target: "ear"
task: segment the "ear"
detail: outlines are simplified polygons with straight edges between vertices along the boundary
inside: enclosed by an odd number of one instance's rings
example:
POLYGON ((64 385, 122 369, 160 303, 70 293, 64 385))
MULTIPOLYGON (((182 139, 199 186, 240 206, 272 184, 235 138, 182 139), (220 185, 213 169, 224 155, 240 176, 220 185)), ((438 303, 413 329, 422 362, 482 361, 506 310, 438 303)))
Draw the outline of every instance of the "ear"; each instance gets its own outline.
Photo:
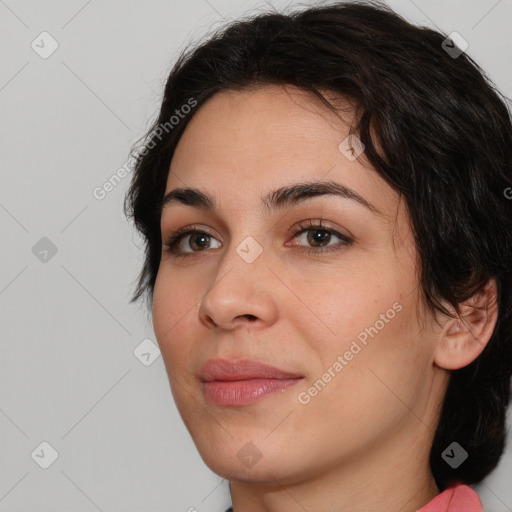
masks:
POLYGON ((491 279, 482 290, 461 305, 461 317, 447 319, 434 352, 434 361, 439 367, 449 370, 460 369, 470 364, 480 355, 490 339, 495 327, 498 313, 497 302, 497 288, 495 280, 491 279))

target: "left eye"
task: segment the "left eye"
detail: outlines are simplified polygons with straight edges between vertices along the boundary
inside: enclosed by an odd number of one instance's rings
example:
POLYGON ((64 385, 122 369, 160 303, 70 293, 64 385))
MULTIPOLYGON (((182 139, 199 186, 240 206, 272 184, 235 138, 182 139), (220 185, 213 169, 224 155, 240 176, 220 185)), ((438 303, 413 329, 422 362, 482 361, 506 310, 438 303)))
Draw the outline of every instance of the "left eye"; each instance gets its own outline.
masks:
POLYGON ((303 243, 305 241, 315 247, 319 246, 314 244, 321 244, 320 247, 327 246, 330 241, 333 235, 338 238, 342 239, 342 235, 338 235, 333 231, 328 229, 322 228, 307 228, 297 233, 301 236, 298 237, 299 241, 302 238, 303 243))
POLYGON ((289 245, 295 245, 303 247, 305 251, 312 253, 320 253, 324 251, 336 250, 342 246, 349 245, 352 243, 352 239, 332 229, 326 227, 321 224, 316 225, 307 223, 309 224, 298 225, 301 229, 294 234, 293 238, 298 240, 298 243, 286 244, 289 245), (340 240, 337 244, 329 244, 332 240, 332 235, 340 240), (308 247, 300 243, 301 238, 304 243, 311 245, 308 247))

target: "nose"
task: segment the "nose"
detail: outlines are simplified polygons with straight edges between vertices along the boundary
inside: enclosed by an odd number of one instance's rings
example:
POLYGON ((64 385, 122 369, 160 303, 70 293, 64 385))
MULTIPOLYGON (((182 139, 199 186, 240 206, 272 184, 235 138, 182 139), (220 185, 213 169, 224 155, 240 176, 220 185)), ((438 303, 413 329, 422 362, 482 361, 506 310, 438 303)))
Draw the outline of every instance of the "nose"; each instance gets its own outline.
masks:
POLYGON ((210 285, 202 298, 199 309, 199 318, 201 323, 211 329, 233 330, 245 326, 261 327, 275 322, 278 312, 275 293, 278 283, 277 279, 267 266, 268 260, 265 256, 265 250, 253 263, 247 263, 236 251, 236 246, 228 249, 219 265, 210 285))

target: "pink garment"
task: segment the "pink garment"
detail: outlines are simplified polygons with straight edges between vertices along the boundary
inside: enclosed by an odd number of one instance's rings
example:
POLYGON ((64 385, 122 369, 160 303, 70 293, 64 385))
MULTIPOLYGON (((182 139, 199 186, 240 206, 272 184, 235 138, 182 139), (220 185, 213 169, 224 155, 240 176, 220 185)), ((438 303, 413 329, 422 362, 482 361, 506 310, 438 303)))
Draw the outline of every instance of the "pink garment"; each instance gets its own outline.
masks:
MULTIPOLYGON (((455 486, 448 488, 438 495, 416 512, 483 512, 482 504, 476 492, 469 486, 463 484, 459 484, 455 486)), ((230 506, 225 512, 234 512, 230 506)))
POLYGON ((416 512, 483 512, 482 505, 477 493, 469 486, 462 484, 457 485, 446 489, 416 512))

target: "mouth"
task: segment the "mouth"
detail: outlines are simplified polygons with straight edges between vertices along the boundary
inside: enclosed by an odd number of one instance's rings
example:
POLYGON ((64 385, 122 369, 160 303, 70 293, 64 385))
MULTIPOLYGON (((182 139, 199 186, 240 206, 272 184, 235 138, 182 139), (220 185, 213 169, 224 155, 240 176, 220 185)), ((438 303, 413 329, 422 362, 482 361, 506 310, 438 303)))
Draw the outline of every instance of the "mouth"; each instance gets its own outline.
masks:
POLYGON ((264 397, 287 389, 296 384, 303 379, 303 375, 287 371, 259 362, 248 360, 237 360, 215 359, 207 362, 202 368, 199 376, 202 382, 204 395, 206 399, 218 405, 229 406, 241 406, 250 404, 264 397))
POLYGON ((235 381, 212 381, 204 382, 203 388, 205 397, 210 401, 218 405, 231 406, 239 406, 248 405, 266 396, 286 389, 296 384, 301 378, 293 379, 251 379, 235 381))

